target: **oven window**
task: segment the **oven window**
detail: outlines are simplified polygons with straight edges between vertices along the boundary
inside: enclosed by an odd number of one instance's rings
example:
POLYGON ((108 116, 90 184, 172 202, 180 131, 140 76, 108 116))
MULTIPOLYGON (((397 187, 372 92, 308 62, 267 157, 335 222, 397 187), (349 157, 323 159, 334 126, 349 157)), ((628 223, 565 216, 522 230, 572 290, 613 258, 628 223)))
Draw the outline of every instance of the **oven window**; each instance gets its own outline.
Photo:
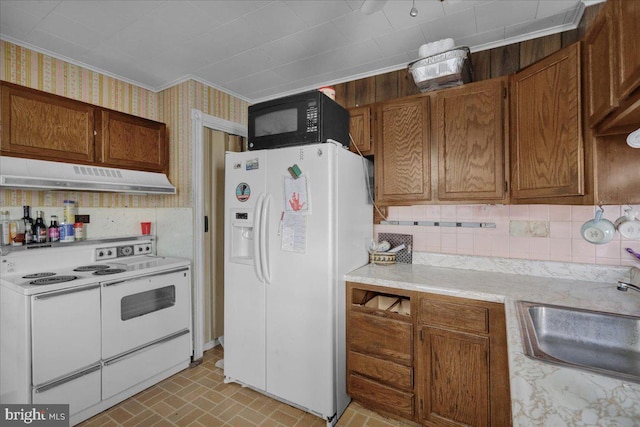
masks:
POLYGON ((124 321, 141 316, 170 307, 175 306, 175 285, 159 288, 127 296, 121 299, 121 320, 124 321))

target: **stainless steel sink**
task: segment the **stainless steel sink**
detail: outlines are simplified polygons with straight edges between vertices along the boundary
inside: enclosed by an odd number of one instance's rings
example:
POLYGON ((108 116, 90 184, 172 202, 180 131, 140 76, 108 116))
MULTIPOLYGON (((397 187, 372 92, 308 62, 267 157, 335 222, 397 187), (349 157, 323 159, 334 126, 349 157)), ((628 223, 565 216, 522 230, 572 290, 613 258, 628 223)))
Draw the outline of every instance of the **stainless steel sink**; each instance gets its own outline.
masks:
POLYGON ((551 363, 587 370, 622 379, 640 382, 640 317, 613 314, 538 303, 519 301, 517 307, 520 326, 522 332, 525 354, 532 358, 551 363))

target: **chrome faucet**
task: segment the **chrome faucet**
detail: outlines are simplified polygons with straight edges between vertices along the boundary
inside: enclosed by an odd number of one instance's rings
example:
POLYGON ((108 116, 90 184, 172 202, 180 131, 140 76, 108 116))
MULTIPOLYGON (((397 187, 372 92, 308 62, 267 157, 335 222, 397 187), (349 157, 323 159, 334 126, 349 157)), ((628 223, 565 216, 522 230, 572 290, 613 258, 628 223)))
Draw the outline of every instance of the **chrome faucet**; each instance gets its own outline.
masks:
POLYGON ((640 287, 633 284, 621 281, 618 281, 617 290, 626 292, 629 288, 634 290, 640 292, 640 287))
POLYGON ((637 267, 632 267, 630 271, 630 277, 628 281, 619 280, 616 288, 620 291, 626 292, 629 288, 634 290, 640 292, 640 269, 636 268, 637 267))

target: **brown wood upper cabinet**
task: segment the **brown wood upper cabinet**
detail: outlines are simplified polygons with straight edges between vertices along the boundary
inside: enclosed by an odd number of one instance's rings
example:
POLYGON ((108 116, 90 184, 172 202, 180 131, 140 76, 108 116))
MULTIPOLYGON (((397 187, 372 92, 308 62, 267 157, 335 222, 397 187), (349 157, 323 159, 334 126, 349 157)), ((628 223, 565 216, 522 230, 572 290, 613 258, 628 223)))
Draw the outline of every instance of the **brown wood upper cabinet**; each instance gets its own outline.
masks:
POLYGON ((366 156, 374 154, 374 147, 371 136, 372 136, 371 127, 371 106, 365 106, 363 107, 355 107, 349 109, 350 117, 350 133, 352 140, 349 145, 350 151, 357 153, 360 152, 361 154, 366 156))
POLYGON ((96 140, 97 161, 106 166, 167 173, 168 159, 168 146, 166 142, 166 126, 161 123, 109 110, 101 110, 97 128, 98 134, 96 140))
POLYGON ((575 43, 537 62, 514 75, 511 87, 511 159, 512 185, 511 197, 512 203, 563 203, 563 197, 580 196, 585 192, 584 178, 585 160, 582 130, 581 91, 580 43, 575 43))
POLYGON ((508 105, 507 78, 498 78, 437 91, 432 93, 379 103, 376 109, 375 159, 376 171, 376 200, 382 205, 416 204, 436 202, 503 203, 507 201, 505 162, 505 141, 508 130, 508 105))
POLYGON ((618 56, 616 50, 616 36, 613 25, 614 14, 612 8, 604 6, 584 38, 584 60, 587 98, 586 102, 590 126, 595 126, 618 105, 617 88, 617 66, 618 56))
POLYGON ((621 99, 629 95, 640 86, 640 2, 636 1, 622 0, 609 0, 614 12, 614 17, 612 21, 614 25, 614 31, 617 35, 617 48, 619 56, 618 65, 618 78, 617 95, 621 99))
POLYGON ((0 88, 2 100, 2 142, 1 151, 2 155, 71 162, 94 162, 94 115, 96 107, 66 98, 0 81, 0 88))
POLYGON ((505 137, 508 127, 507 78, 500 78, 470 84, 455 88, 435 92, 435 106, 433 116, 433 133, 437 146, 437 154, 434 158, 437 164, 437 199, 443 201, 497 203, 505 201, 507 197, 505 167, 505 137))
POLYGON ((0 82, 0 87, 2 102, 2 142, 0 154, 10 156, 138 170, 168 173, 168 147, 165 124, 110 110, 67 98, 5 82, 0 82))
POLYGON ((609 0, 603 7, 585 37, 585 64, 587 80, 586 90, 589 100, 589 123, 597 135, 612 135, 631 132, 640 126, 640 70, 640 1, 609 0))
POLYGON ((417 203, 423 203, 431 200, 431 145, 429 123, 429 97, 420 96, 400 99, 379 104, 376 109, 375 168, 375 192, 377 204, 385 205, 397 205, 417 203))

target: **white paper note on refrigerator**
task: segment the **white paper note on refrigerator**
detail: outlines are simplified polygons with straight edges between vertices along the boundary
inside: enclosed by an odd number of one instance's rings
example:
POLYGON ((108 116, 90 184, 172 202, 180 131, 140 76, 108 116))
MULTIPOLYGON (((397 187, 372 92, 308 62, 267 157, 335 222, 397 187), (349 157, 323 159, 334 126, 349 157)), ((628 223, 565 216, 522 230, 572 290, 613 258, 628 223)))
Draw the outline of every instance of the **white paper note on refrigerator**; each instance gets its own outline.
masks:
POLYGON ((306 250, 307 224, 307 216, 295 213, 286 212, 283 214, 282 227, 282 232, 281 249, 285 251, 305 254, 306 250))
POLYGON ((296 179, 285 176, 284 179, 285 212, 295 212, 307 214, 310 214, 310 201, 306 176, 302 176, 296 179))

